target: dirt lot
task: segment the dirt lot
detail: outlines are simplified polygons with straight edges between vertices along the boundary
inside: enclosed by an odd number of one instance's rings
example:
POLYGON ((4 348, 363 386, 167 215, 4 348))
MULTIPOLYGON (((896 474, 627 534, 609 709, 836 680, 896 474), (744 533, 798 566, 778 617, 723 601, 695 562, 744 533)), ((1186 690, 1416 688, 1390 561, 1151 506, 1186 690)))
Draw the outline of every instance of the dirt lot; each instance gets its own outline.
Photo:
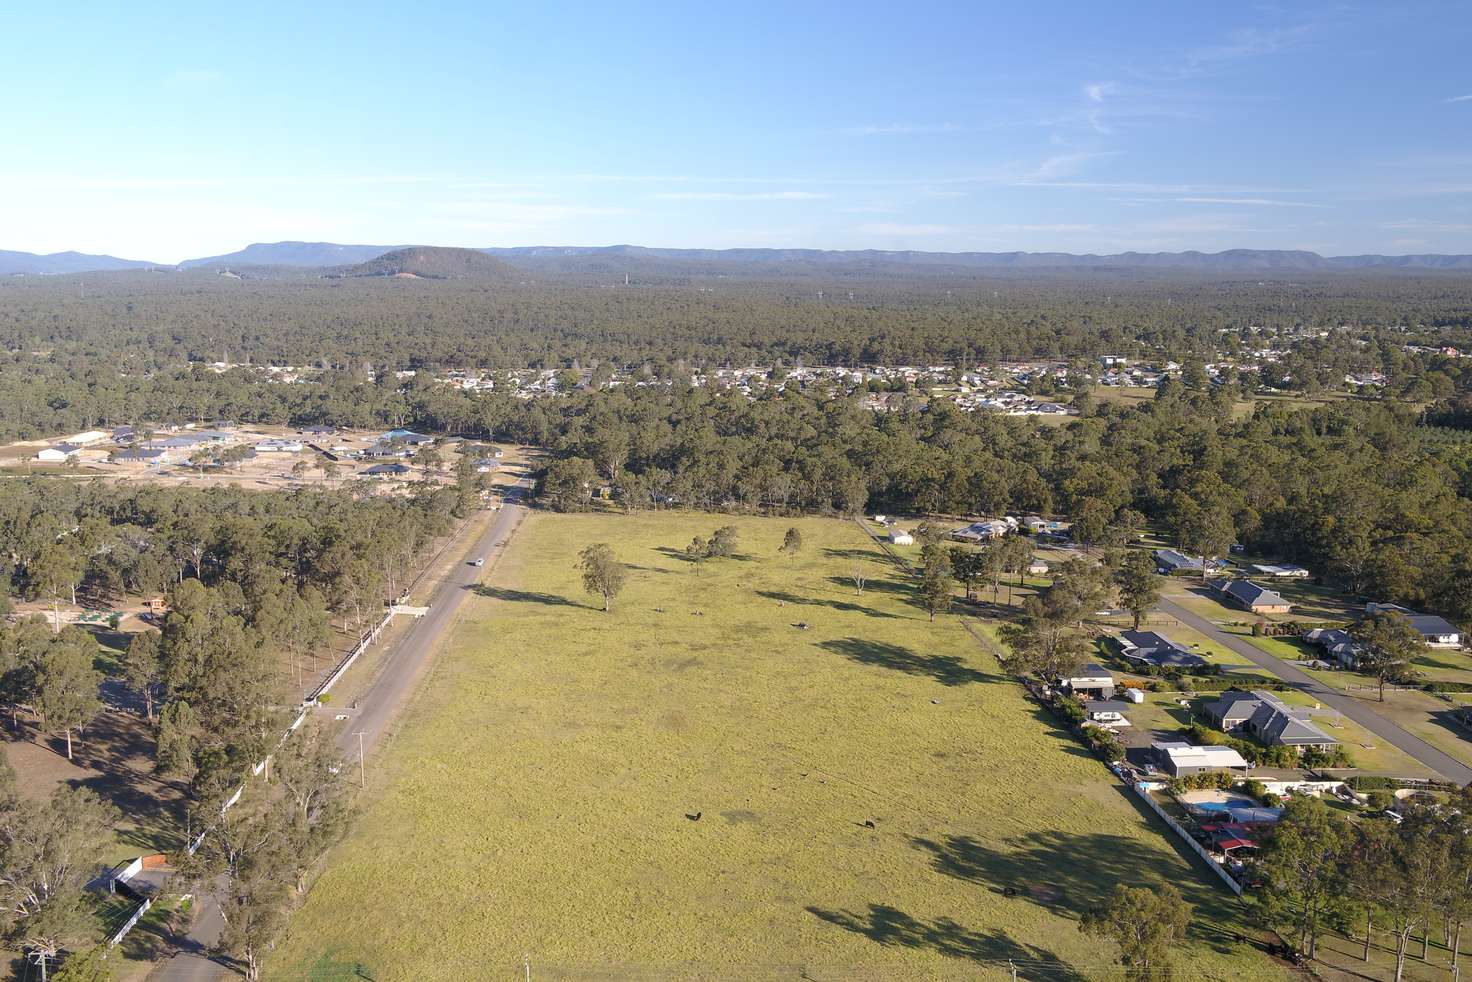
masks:
MULTIPOLYGON (((222 450, 233 445, 255 446, 270 439, 291 439, 305 444, 300 452, 257 452, 255 458, 221 467, 196 468, 187 462, 194 449, 173 450, 162 463, 110 462, 109 455, 116 447, 111 441, 100 441, 79 451, 74 462, 41 462, 33 459, 39 451, 61 439, 17 442, 0 448, 0 467, 10 473, 49 474, 126 481, 154 481, 159 483, 202 487, 231 485, 258 490, 274 490, 313 486, 335 487, 369 477, 385 492, 400 491, 422 480, 452 482, 461 447, 472 448, 477 457, 487 445, 466 442, 437 445, 440 462, 427 467, 406 458, 351 460, 348 455, 377 443, 383 434, 380 430, 340 430, 329 436, 307 435, 291 427, 248 425, 222 430, 230 436, 217 445, 222 450), (381 463, 401 463, 410 467, 410 473, 396 477, 373 477, 363 472, 381 463), (328 479, 321 465, 330 461, 336 465, 337 473, 328 479)), ((499 464, 504 470, 525 460, 520 448, 502 447, 504 455, 499 464)), ((189 434, 188 429, 171 434, 160 431, 155 438, 189 434)), ((496 474, 488 475, 500 483, 496 474)))

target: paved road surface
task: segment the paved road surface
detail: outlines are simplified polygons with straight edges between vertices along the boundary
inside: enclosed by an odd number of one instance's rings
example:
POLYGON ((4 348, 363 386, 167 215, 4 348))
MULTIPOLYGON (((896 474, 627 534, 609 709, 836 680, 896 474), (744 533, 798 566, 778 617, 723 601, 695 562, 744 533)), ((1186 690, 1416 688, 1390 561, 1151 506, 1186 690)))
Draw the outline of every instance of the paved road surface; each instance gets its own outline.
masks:
MULTIPOLYGON (((451 626, 461 605, 486 570, 470 565, 455 555, 453 545, 446 551, 452 566, 432 597, 429 612, 415 620, 387 657, 367 692, 360 696, 352 719, 344 722, 337 742, 346 760, 356 765, 360 749, 358 732, 362 732, 362 751, 370 753, 408 700, 429 667, 447 629, 451 626)), ((207 900, 199 908, 187 937, 187 948, 161 964, 148 976, 149 982, 206 982, 235 976, 232 970, 203 954, 218 938, 224 924, 217 906, 207 900)), ((524 477, 508 490, 505 503, 468 555, 486 557, 488 569, 526 512, 518 502, 530 483, 524 477)))
POLYGON ((1224 631, 1211 621, 1163 597, 1156 605, 1159 609, 1216 642, 1249 659, 1255 664, 1314 697, 1318 701, 1333 708, 1443 777, 1460 785, 1472 784, 1472 769, 1377 712, 1364 702, 1328 687, 1291 663, 1268 653, 1240 637, 1224 631))

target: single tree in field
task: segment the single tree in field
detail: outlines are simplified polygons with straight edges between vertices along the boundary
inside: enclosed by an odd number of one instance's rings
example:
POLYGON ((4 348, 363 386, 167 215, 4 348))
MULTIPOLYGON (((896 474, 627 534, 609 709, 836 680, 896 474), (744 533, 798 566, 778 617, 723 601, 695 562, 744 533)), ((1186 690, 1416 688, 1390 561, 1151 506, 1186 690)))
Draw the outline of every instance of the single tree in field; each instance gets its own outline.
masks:
POLYGON ((953 581, 949 552, 937 544, 926 546, 920 586, 920 593, 922 604, 932 622, 936 614, 945 612, 949 607, 952 599, 953 581))
POLYGON ((40 657, 36 671, 37 712, 47 730, 63 730, 66 740, 68 761, 73 759, 72 732, 90 722, 102 708, 97 692, 103 676, 92 667, 91 639, 84 632, 80 638, 68 636, 78 628, 69 628, 68 633, 52 640, 40 657))
POLYGON ((299 459, 293 463, 290 470, 291 476, 295 479, 299 480, 303 478, 307 472, 309 468, 307 461, 299 459))
POLYGON ((1170 953, 1183 937, 1191 916, 1191 909, 1174 886, 1164 884, 1154 888, 1137 888, 1118 886, 1104 906, 1085 914, 1080 927, 1085 933, 1113 940, 1120 948, 1119 962, 1124 966, 1126 978, 1134 982, 1151 982, 1170 977, 1170 953))
POLYGON ((1398 612, 1382 610, 1368 615, 1350 628, 1350 633, 1362 647, 1357 659, 1357 669, 1376 678, 1379 689, 1379 700, 1384 702, 1385 685, 1409 681, 1416 676, 1411 664, 1414 658, 1425 653, 1427 647, 1421 636, 1404 615, 1398 612))
POLYGON ((685 546, 684 552, 685 558, 695 564, 697 571, 700 566, 710 555, 710 543, 704 538, 696 535, 689 545, 685 546))
POLYGON ((803 542, 801 532, 795 527, 791 527, 785 533, 781 551, 789 555, 794 555, 802 549, 803 542))
POLYGON ((154 698, 157 685, 161 682, 160 659, 160 635, 157 631, 146 630, 133 636, 125 652, 123 662, 127 682, 139 695, 144 703, 147 718, 151 723, 154 713, 154 698))
POLYGON ((1121 605, 1132 614, 1134 630, 1139 630, 1144 617, 1159 599, 1161 587, 1153 559, 1147 552, 1137 550, 1128 553, 1120 567, 1114 572, 1114 578, 1119 594, 1121 605))
POLYGON ((867 579, 867 567, 864 562, 860 560, 855 560, 850 567, 850 578, 855 587, 856 595, 862 595, 867 579))
POLYGON ((326 457, 323 457, 318 460, 316 465, 321 473, 323 481, 330 481, 336 477, 339 471, 339 467, 336 462, 326 457))
POLYGON ((627 575, 626 567, 616 560, 610 546, 601 543, 588 546, 581 551, 578 567, 581 571, 585 590, 602 598, 604 611, 610 610, 613 600, 623 588, 627 575))
POLYGON ((718 528, 712 535, 708 544, 708 551, 711 558, 728 558, 736 554, 738 531, 734 526, 728 525, 718 528))

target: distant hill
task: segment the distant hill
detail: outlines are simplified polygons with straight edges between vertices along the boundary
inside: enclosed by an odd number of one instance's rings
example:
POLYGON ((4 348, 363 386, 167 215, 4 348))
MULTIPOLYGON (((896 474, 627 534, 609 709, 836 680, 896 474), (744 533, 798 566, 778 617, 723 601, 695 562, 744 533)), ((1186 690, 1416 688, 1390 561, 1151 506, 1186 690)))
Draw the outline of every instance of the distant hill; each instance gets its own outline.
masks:
POLYGON ((208 266, 247 266, 335 267, 365 262, 403 246, 348 245, 320 242, 285 241, 274 243, 254 243, 239 251, 223 255, 186 260, 179 265, 185 268, 208 266))
POLYGON ((392 251, 367 261, 335 271, 332 275, 340 278, 393 277, 444 280, 507 280, 514 274, 513 269, 501 260, 476 249, 441 247, 411 247, 392 251))
POLYGON ((70 251, 43 255, 25 252, 0 250, 0 275, 52 275, 99 271, 110 271, 151 268, 159 265, 146 261, 128 260, 106 255, 91 255, 70 251))

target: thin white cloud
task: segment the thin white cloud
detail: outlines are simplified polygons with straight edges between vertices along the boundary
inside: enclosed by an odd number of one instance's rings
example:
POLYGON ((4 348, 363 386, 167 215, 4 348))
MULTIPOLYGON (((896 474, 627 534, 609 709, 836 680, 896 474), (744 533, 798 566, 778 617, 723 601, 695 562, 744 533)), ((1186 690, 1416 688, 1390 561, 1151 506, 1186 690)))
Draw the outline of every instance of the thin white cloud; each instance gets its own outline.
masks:
POLYGON ((1117 155, 1123 151, 1092 151, 1059 154, 1046 158, 1017 183, 1045 182, 1067 177, 1076 173, 1089 161, 1117 155))
POLYGON ((1442 100, 1446 103, 1453 103, 1472 102, 1472 93, 1452 97, 1442 100))
POLYGON ((1115 86, 1113 82, 1102 82, 1100 83, 1090 83, 1084 87, 1084 92, 1089 101, 1096 103, 1103 103, 1108 95, 1113 93, 1115 86))
POLYGON ((649 194, 652 199, 670 201, 806 201, 830 199, 832 195, 824 193, 805 191, 789 190, 787 191, 759 192, 660 192, 649 194))

